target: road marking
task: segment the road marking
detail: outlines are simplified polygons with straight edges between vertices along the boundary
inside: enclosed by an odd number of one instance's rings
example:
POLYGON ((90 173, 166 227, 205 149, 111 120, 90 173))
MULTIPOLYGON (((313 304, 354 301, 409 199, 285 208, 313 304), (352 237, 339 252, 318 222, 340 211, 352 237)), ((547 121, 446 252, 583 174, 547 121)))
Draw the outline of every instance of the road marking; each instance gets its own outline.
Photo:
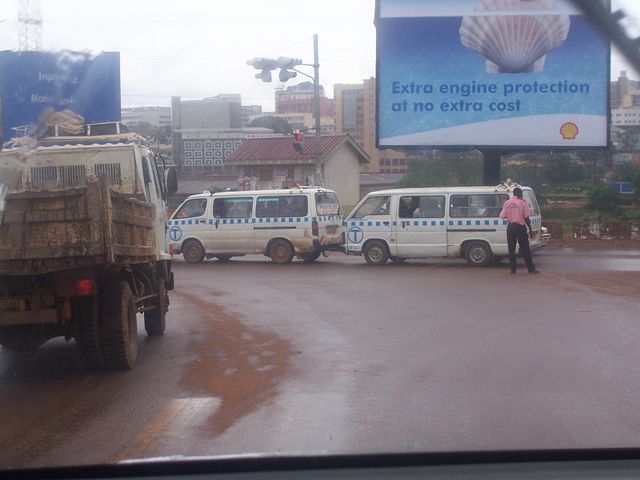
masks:
POLYGON ((149 423, 137 436, 134 441, 126 447, 113 459, 113 463, 139 458, 143 458, 160 453, 162 448, 175 452, 180 445, 187 450, 189 444, 186 440, 192 437, 193 431, 203 424, 221 406, 221 400, 216 397, 196 397, 190 398, 174 399, 164 406, 154 420, 149 423))

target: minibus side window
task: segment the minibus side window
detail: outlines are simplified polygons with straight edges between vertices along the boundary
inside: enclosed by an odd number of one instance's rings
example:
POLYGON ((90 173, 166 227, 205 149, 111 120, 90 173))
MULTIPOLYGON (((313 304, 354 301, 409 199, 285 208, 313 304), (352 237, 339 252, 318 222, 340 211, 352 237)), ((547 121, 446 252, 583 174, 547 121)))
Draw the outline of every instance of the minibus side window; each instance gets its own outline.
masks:
POLYGON ((213 205, 213 214, 215 218, 250 218, 252 214, 253 200, 251 197, 243 197, 239 198, 233 197, 231 198, 215 198, 213 205))
POLYGON ((450 204, 450 216, 453 218, 466 218, 489 217, 495 217, 499 216, 503 204, 509 197, 504 194, 468 194, 464 195, 451 195, 450 204))
POLYGON ((308 211, 308 201, 306 195, 287 195, 282 196, 258 197, 256 205, 256 215, 258 218, 279 217, 303 217, 307 215, 308 211))
POLYGON ((445 196, 440 196, 430 195, 428 196, 404 196, 400 198, 399 207, 399 218, 440 218, 444 217, 445 207, 445 196))
POLYGON ((362 218, 368 215, 390 215, 390 196, 374 196, 368 198, 358 209, 354 214, 352 218, 362 218))
POLYGON ((206 210, 207 203, 207 199, 205 198, 203 199, 195 199, 189 200, 183 204, 181 208, 177 211, 173 217, 178 219, 199 217, 204 215, 206 210))

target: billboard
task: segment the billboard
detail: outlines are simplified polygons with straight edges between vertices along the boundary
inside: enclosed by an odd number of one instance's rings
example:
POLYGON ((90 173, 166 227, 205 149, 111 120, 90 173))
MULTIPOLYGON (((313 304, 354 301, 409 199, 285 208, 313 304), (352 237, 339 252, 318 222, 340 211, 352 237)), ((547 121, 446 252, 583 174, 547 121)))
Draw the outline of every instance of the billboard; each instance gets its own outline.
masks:
POLYGON ((27 52, 1 51, 0 56, 1 141, 5 141, 19 135, 20 126, 37 125, 44 111, 68 112, 81 115, 87 123, 119 121, 121 113, 120 86, 120 70, 119 53, 112 52, 93 55, 85 53, 67 51, 51 53, 47 52, 27 52))
POLYGON ((377 0, 376 17, 377 52, 377 142, 379 147, 427 146, 432 147, 604 147, 608 145, 609 79, 610 44, 568 0, 377 0))

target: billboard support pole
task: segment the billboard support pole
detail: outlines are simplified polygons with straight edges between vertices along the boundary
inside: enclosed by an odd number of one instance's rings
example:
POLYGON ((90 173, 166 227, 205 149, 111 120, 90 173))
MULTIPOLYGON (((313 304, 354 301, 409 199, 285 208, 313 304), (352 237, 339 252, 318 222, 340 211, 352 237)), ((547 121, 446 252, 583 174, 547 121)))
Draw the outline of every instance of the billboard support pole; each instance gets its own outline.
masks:
POLYGON ((482 150, 481 152, 483 156, 483 185, 488 186, 494 186, 501 183, 501 153, 497 150, 482 150))

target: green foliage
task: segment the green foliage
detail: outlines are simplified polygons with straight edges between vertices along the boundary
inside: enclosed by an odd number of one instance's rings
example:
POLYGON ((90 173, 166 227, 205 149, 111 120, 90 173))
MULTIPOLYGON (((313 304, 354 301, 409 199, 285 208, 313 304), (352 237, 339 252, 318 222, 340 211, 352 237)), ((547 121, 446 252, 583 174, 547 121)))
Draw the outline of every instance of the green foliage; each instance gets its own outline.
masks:
POLYGON ((482 175, 482 157, 475 152, 438 152, 436 158, 426 158, 410 160, 408 166, 408 173, 398 182, 397 187, 429 187, 450 186, 481 185, 482 175))
POLYGON ((267 115, 260 117, 256 118, 248 125, 251 127, 257 127, 270 128, 276 132, 286 134, 290 134, 293 132, 293 128, 286 119, 280 117, 276 117, 272 115, 267 115))
POLYGON ((615 215, 620 213, 620 200, 616 193, 608 185, 598 185, 589 193, 588 198, 589 200, 587 206, 589 211, 607 214, 613 214, 615 215))

